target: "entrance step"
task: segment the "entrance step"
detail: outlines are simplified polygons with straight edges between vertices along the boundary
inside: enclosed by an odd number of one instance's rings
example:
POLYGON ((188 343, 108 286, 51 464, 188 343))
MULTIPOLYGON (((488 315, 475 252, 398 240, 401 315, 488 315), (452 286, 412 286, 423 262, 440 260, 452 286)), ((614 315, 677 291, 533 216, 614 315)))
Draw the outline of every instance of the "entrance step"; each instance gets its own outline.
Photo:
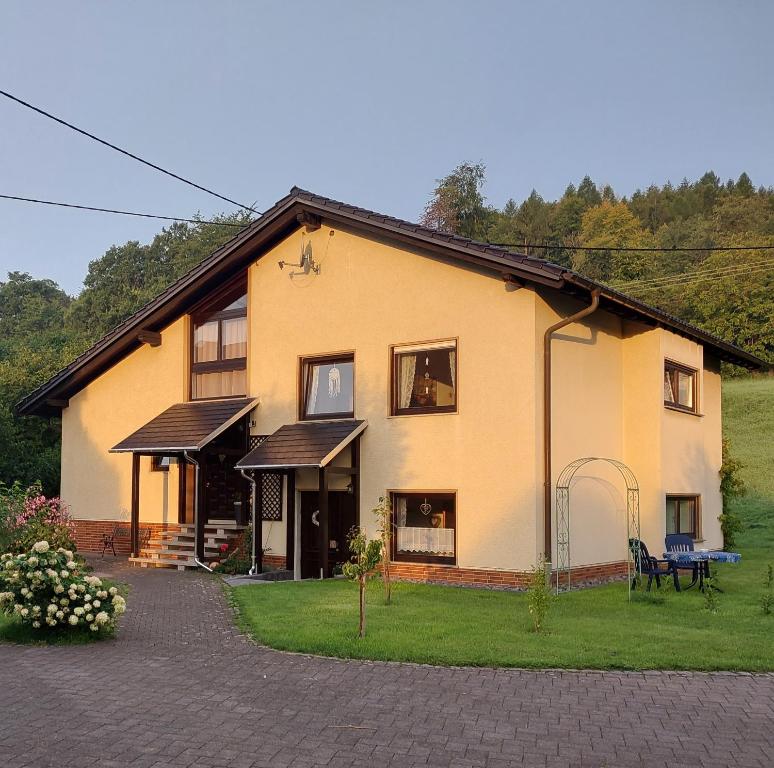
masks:
POLYGON ((177 568, 177 570, 199 569, 193 558, 183 560, 163 558, 150 559, 141 557, 130 557, 129 562, 134 566, 146 568, 177 568))
MULTIPOLYGON (((138 557, 129 557, 129 564, 139 567, 157 567, 176 568, 180 570, 199 568, 194 559, 195 529, 194 525, 182 524, 176 527, 155 533, 141 550, 138 557)), ((223 544, 231 545, 246 527, 232 521, 218 520, 209 522, 205 528, 204 545, 204 562, 219 560, 221 555, 220 548, 223 544)))

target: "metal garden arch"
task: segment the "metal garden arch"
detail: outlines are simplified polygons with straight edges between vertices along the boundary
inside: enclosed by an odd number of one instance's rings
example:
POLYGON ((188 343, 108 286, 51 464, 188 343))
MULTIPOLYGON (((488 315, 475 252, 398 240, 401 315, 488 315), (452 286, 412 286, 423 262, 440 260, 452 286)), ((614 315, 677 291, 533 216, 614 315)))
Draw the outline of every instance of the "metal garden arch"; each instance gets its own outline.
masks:
POLYGON ((632 579, 632 559, 630 555, 629 540, 633 538, 640 539, 639 487, 635 476, 628 466, 618 460, 602 457, 587 457, 577 459, 566 466, 559 475, 556 487, 556 533, 557 561, 556 588, 557 592, 571 590, 570 545, 570 485, 577 471, 590 462, 603 461, 615 467, 621 475, 626 485, 627 499, 627 538, 626 542, 627 564, 627 576, 630 600, 632 579))

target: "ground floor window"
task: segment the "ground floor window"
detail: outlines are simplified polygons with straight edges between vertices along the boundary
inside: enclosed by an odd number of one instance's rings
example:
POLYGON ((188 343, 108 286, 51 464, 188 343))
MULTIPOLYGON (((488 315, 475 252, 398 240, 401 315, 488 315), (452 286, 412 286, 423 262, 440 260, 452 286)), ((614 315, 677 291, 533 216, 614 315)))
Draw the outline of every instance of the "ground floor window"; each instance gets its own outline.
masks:
POLYGON ((666 500, 666 534, 683 534, 691 536, 695 539, 699 537, 699 497, 695 495, 667 495, 666 500))
POLYGON ((445 564, 454 564, 456 553, 456 497, 454 493, 444 492, 411 493, 395 492, 392 496, 394 534, 393 541, 393 559, 400 561, 423 562, 445 564))

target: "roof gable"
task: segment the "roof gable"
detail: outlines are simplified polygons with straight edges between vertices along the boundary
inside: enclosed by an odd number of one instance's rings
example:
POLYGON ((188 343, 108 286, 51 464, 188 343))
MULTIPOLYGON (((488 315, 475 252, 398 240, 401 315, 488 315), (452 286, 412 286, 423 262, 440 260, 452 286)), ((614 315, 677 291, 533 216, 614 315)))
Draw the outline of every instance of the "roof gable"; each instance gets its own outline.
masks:
POLYGON ((89 349, 18 403, 17 410, 20 414, 50 414, 59 411, 63 402, 121 359, 140 346, 141 331, 157 331, 187 312, 189 308, 256 258, 256 252, 265 251, 302 225, 322 220, 404 244, 413 249, 484 269, 508 281, 534 283, 584 297, 595 287, 601 290, 601 308, 630 319, 636 319, 652 325, 661 325, 710 347, 719 358, 750 368, 764 367, 765 363, 747 352, 667 313, 557 265, 497 246, 442 232, 327 198, 293 186, 290 192, 256 220, 98 341, 89 349))

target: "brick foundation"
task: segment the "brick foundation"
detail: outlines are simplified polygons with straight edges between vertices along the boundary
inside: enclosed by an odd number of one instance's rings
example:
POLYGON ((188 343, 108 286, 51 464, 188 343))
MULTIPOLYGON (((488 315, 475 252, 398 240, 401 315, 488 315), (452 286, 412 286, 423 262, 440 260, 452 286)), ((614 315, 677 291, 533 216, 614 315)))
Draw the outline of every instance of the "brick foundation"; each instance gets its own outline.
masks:
POLYGON ((284 555, 271 554, 265 553, 262 558, 263 564, 273 568, 284 569, 286 568, 286 556, 284 555))
MULTIPOLYGON (((74 539, 78 551, 85 552, 102 552, 102 535, 112 533, 115 525, 119 522, 129 525, 129 521, 103 520, 77 520, 73 521, 75 525, 74 539)), ((176 524, 164 523, 145 523, 141 521, 140 528, 150 528, 153 535, 164 530, 177 528, 176 524)), ((126 537, 115 541, 116 554, 128 555, 130 551, 130 539, 126 537)))
MULTIPOLYGON (((498 589, 526 589, 531 575, 527 572, 474 568, 464 568, 453 566, 392 562, 391 567, 391 574, 396 580, 498 589)), ((574 567, 571 572, 572 583, 576 585, 618 579, 626 576, 627 566, 625 561, 611 563, 574 567)))

